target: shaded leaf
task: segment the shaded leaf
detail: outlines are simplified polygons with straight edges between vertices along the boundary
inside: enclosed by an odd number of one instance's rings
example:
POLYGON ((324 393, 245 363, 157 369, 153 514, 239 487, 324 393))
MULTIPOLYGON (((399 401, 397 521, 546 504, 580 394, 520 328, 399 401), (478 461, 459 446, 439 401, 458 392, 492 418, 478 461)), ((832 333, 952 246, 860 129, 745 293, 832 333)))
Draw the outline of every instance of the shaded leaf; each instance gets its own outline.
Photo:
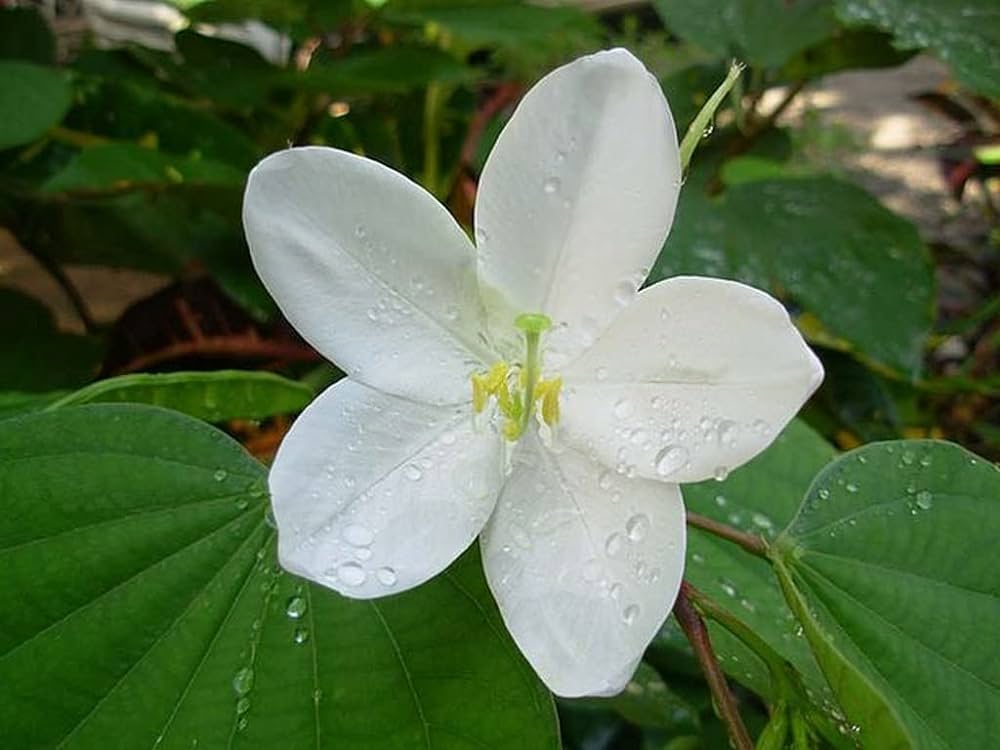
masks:
POLYGON ((62 120, 71 103, 71 90, 66 78, 61 72, 26 62, 0 60, 0 110, 4 115, 0 120, 0 150, 29 143, 39 138, 62 120))

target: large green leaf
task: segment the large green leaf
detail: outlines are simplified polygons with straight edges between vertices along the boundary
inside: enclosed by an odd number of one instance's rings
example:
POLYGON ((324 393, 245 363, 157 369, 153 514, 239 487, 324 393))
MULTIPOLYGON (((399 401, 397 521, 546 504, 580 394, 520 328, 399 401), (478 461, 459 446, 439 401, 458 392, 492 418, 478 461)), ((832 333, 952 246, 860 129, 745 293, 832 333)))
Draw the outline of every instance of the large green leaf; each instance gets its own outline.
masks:
POLYGON ((265 470, 222 432, 175 412, 135 405, 90 405, 11 419, 0 423, 0 486, 4 512, 0 530, 0 590, 8 604, 0 610, 0 729, 6 747, 122 748, 271 748, 556 747, 557 733, 551 700, 506 635, 487 589, 475 549, 435 580, 411 592, 376 601, 353 601, 280 572, 274 561, 274 532, 265 521, 265 470))
POLYGON ((59 71, 25 62, 13 61, 0 61, 0 111, 3 115, 0 119, 0 149, 23 145, 39 138, 60 122, 71 104, 71 90, 65 76, 59 71))
POLYGON ((957 77, 968 86, 991 96, 1000 96, 1000 7, 995 0, 876 0, 835 0, 836 13, 845 23, 875 26, 893 34, 897 45, 903 48, 933 50, 952 66, 957 77))
POLYGON ((899 441, 871 444, 841 457, 817 476, 799 512, 775 544, 775 560, 787 598, 801 620, 814 653, 846 713, 847 725, 864 748, 966 749, 992 747, 1000 733, 1000 672, 996 636, 1000 629, 1000 582, 995 551, 1000 533, 1000 469, 955 445, 931 441, 899 441))
POLYGON ((44 189, 51 192, 82 192, 155 188, 172 185, 182 185, 235 187, 241 185, 245 176, 243 171, 222 163, 196 156, 177 156, 129 143, 112 143, 86 148, 44 184, 44 189))
POLYGON ((681 37, 721 56, 736 55, 755 65, 778 66, 800 51, 827 37, 836 27, 829 0, 797 0, 793 3, 782 0, 722 0, 713 4, 710 10, 699 0, 654 0, 653 4, 666 26, 681 37))
MULTIPOLYGON (((789 522, 814 476, 835 455, 832 447, 804 423, 794 420, 765 452, 721 482, 713 480, 683 487, 686 506, 688 510, 770 540, 789 522)), ((790 611, 784 602, 777 580, 767 562, 753 557, 730 542, 689 526, 686 579, 749 627, 795 667, 823 702, 824 682, 790 611)), ((724 668, 733 676, 762 695, 773 696, 774 690, 764 664, 738 640, 721 627, 711 624, 712 636, 724 668)))
POLYGON ((231 419, 257 419, 300 411, 311 401, 315 394, 308 385, 266 372, 225 370, 210 372, 182 372, 125 375, 96 382, 57 400, 47 408, 53 409, 92 403, 141 403, 173 409, 206 421, 219 422, 231 419))
POLYGON ((699 274, 732 278, 773 291, 794 301, 805 313, 798 321, 803 331, 815 341, 854 352, 883 367, 914 377, 921 370, 923 347, 932 322, 933 276, 929 255, 913 225, 884 208, 877 200, 857 186, 827 177, 761 179, 732 186, 720 199, 711 199, 693 185, 683 192, 673 230, 649 280, 680 274, 699 274))

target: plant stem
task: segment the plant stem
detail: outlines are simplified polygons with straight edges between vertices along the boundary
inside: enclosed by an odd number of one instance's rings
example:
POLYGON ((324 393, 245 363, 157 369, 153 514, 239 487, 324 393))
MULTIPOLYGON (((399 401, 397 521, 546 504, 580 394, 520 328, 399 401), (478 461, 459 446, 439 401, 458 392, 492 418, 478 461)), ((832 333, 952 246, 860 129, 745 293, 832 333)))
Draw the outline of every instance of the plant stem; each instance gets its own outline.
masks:
POLYGON ((688 595, 690 588, 686 582, 682 582, 680 591, 673 609, 674 615, 693 648, 710 689, 721 719, 726 726, 735 750, 753 750, 753 744, 740 716, 735 698, 730 690, 714 652, 705 623, 691 602, 688 595))
POLYGON ((22 247, 31 255, 62 290, 81 322, 87 333, 94 333, 97 329, 97 325, 81 294, 59 263, 42 253, 37 252, 22 243, 22 247))
POLYGON ((686 516, 688 524, 734 543, 756 556, 766 559, 768 547, 763 538, 741 531, 703 515, 688 511, 686 516))
POLYGON ((424 172, 423 179, 424 187, 433 195, 438 196, 439 192, 440 132, 440 118, 444 95, 442 84, 438 83, 432 83, 427 86, 424 104, 424 172))
POLYGON ((690 124, 680 145, 680 164, 682 172, 686 172, 692 156, 698 144, 704 137, 712 122, 717 110, 738 80, 744 68, 742 64, 734 60, 725 79, 702 107, 690 124))

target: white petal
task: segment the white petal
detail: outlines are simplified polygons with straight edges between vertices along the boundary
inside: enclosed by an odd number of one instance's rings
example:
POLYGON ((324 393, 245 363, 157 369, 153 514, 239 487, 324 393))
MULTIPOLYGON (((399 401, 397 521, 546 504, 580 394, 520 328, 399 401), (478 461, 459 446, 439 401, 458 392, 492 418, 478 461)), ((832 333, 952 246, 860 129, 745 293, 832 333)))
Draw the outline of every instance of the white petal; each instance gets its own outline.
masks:
POLYGON ((474 430, 469 407, 439 407, 403 400, 345 379, 326 390, 298 418, 281 445, 269 476, 273 508, 279 531, 279 558, 284 568, 355 598, 371 598, 396 593, 420 584, 446 568, 476 537, 494 506, 502 478, 500 440, 494 432, 474 430))
POLYGON ((513 470, 481 539, 484 567, 488 582, 510 633, 539 676, 553 692, 566 697, 615 694, 624 688, 649 642, 660 628, 674 601, 682 578, 685 542, 685 515, 678 486, 618 476, 582 454, 569 449, 556 453, 540 446, 536 437, 529 433, 515 451, 513 470))
POLYGON ((769 295, 736 282, 696 277, 675 277, 643 290, 596 344, 566 370, 559 438, 592 451, 611 466, 642 476, 676 482, 698 481, 714 476, 719 479, 766 448, 819 385, 823 376, 822 367, 790 320, 783 306, 769 295))
POLYGON ((625 50, 617 49, 584 57, 549 74, 529 91, 502 132, 484 168, 475 207, 476 238, 485 299, 494 288, 514 305, 513 312, 490 308, 491 329, 497 336, 515 312, 544 312, 557 324, 547 336, 547 364, 556 368, 591 342, 635 294, 660 250, 673 218, 681 177, 678 146, 673 120, 659 85, 638 60, 625 50))
POLYGON ((336 149, 311 147, 286 150, 264 159, 249 175, 244 204, 244 224, 255 267, 273 297, 294 327, 317 349, 355 379, 390 393, 437 403, 454 403, 469 398, 468 375, 494 359, 477 337, 484 328, 472 244, 445 209, 430 194, 400 174, 376 162, 336 149))

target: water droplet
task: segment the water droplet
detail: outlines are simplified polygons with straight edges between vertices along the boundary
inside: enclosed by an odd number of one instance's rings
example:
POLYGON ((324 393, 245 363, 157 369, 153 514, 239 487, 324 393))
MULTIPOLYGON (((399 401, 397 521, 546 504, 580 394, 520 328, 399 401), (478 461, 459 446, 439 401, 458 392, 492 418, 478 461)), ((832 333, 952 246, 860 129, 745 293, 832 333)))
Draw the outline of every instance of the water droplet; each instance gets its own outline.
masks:
POLYGON ((409 479, 413 481, 419 481, 423 475, 422 470, 415 464, 410 463, 404 468, 404 475, 409 479))
POLYGON ((236 711, 237 715, 241 715, 247 713, 251 706, 251 702, 248 696, 244 696, 237 701, 236 706, 236 711))
POLYGON ((357 586, 362 584, 367 577, 366 571, 358 564, 354 562, 347 562, 339 566, 336 570, 336 576, 345 584, 349 586, 357 586))
POLYGON ((610 586, 609 593, 610 597, 617 600, 620 596, 622 591, 622 585, 619 583, 615 583, 610 586))
POLYGON ((560 180, 556 177, 553 176, 546 179, 543 184, 543 189, 546 194, 554 194, 559 190, 561 185, 560 180))
POLYGON ((720 579, 719 582, 720 589, 729 596, 735 597, 737 593, 736 586, 729 581, 725 579, 720 579))
POLYGON ((595 369, 595 377, 597 381, 603 381, 607 379, 608 375, 608 369, 602 366, 595 369))
POLYGON ((306 599, 300 596, 293 596, 287 600, 285 612, 287 616, 292 619, 299 619, 306 613, 308 605, 306 599))
POLYGON ((738 434, 739 428, 735 422, 727 420, 723 420, 718 423, 717 434, 719 443, 725 446, 731 446, 735 444, 738 434))
POLYGON ((228 473, 225 469, 219 468, 213 473, 213 477, 215 481, 220 482, 224 481, 227 477, 228 473))
POLYGON ((623 609, 622 618, 626 625, 632 625, 638 617, 639 611, 638 605, 632 604, 623 609))
POLYGON ((237 731, 241 732, 245 731, 248 726, 248 719, 246 716, 242 716, 237 723, 237 731))
POLYGON ((714 120, 709 120, 708 124, 705 127, 702 132, 702 137, 707 138, 711 136, 714 131, 715 127, 714 120))
POLYGON ((634 406, 630 400, 626 398, 622 398, 615 403, 613 411, 614 415, 617 419, 626 419, 634 413, 634 406))
POLYGON ((704 563, 704 556, 699 553, 695 552, 696 553, 692 553, 692 561, 696 563, 700 564, 704 563))
POLYGON ((902 463, 909 466, 913 464, 915 460, 915 455, 910 451, 906 451, 902 454, 901 459, 902 463))
POLYGON ((598 479, 598 485, 600 489, 606 491, 610 489, 612 485, 612 476, 610 471, 603 471, 600 475, 598 479))
POLYGON ((300 626, 295 629, 293 633, 293 642, 297 645, 301 645, 305 643, 309 640, 309 629, 300 626))
POLYGON ((366 547, 372 544, 375 537, 374 533, 368 528, 359 524, 350 524, 343 529, 342 538, 349 544, 356 547, 366 547))
POLYGON ((237 510, 246 510, 250 502, 245 498, 241 498, 237 500, 236 505, 237 510))
POLYGON ((657 474, 664 477, 670 476, 684 467, 688 460, 688 452, 684 447, 677 445, 671 445, 665 447, 658 452, 654 459, 654 464, 657 474))
POLYGON ((848 483, 845 488, 848 492, 853 494, 858 492, 858 486, 853 483, 848 483))
POLYGON ((614 532, 606 540, 605 548, 606 554, 610 557, 615 557, 622 549, 624 542, 622 535, 620 533, 614 532))
POLYGON ((818 495, 820 499, 824 500, 829 499, 830 495, 829 489, 825 488, 820 488, 818 491, 818 495))
POLYGON ((395 585, 398 579, 396 571, 390 567, 382 567, 376 571, 376 576, 380 583, 386 586, 391 586, 395 585))
POLYGON ((637 514, 628 519, 625 528, 629 540, 636 542, 641 541, 648 531, 650 526, 650 520, 645 514, 637 514))
POLYGON ((728 501, 726 497, 722 495, 717 495, 714 499, 715 504, 719 507, 724 507, 727 505, 728 501))
POLYGON ((921 458, 919 462, 921 467, 927 467, 931 465, 932 461, 931 457, 928 455, 926 455, 921 458))
POLYGON ((355 228, 355 233, 356 237, 360 239, 364 239, 367 234, 367 230, 363 224, 358 224, 355 228))
POLYGON ((926 490, 924 490, 917 493, 915 503, 922 510, 929 510, 933 504, 933 497, 932 493, 926 490))
POLYGON ((238 697, 246 696, 252 690, 255 677, 254 670, 250 667, 244 667, 237 671, 232 680, 232 686, 234 691, 238 697))
POLYGON ((724 481, 728 477, 729 471, 728 467, 720 465, 714 469, 713 474, 713 478, 717 481, 724 481))

